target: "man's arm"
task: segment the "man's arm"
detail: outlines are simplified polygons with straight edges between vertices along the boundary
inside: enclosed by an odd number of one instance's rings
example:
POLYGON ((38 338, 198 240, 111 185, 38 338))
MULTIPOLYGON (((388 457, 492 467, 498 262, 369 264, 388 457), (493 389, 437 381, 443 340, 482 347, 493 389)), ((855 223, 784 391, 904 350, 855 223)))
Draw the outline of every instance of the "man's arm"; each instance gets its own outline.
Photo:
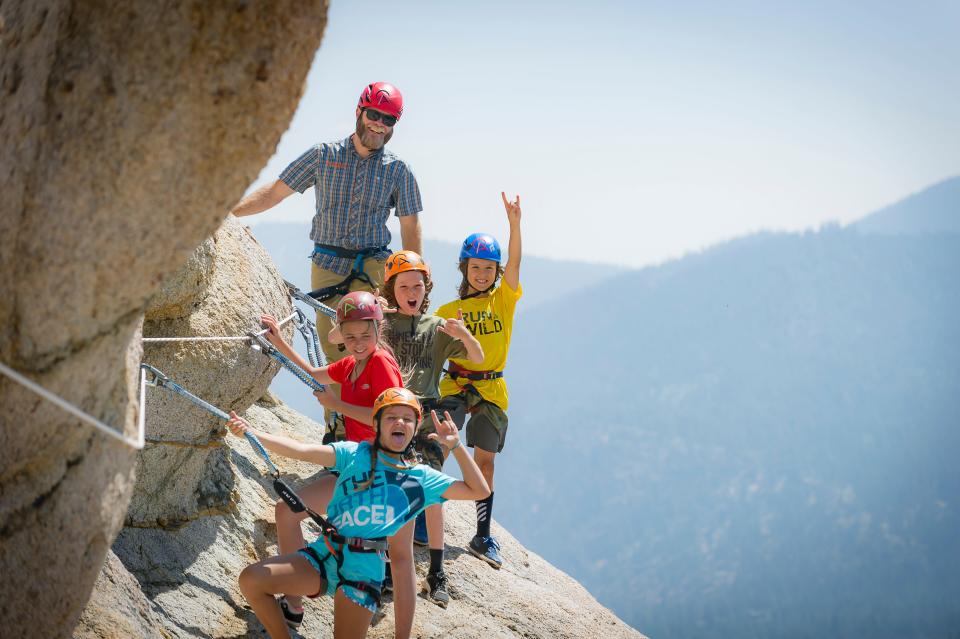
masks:
POLYGON ((253 215, 268 210, 290 195, 296 192, 280 180, 276 180, 274 183, 262 186, 252 192, 235 205, 231 212, 234 216, 239 217, 253 215))
POLYGON ((422 256, 422 244, 421 227, 418 214, 412 214, 399 217, 402 245, 403 249, 413 251, 422 256))

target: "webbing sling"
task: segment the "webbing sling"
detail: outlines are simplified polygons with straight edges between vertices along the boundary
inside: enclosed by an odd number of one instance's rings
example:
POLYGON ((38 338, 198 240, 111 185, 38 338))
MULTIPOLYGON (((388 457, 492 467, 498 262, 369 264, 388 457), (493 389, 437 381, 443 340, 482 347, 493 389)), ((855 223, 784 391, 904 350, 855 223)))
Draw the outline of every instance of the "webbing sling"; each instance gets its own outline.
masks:
POLYGON ((291 297, 308 305, 317 311, 336 321, 337 315, 336 310, 318 301, 311 296, 303 292, 294 284, 284 279, 284 281, 291 297))
POLYGON ((355 260, 350 272, 345 279, 336 284, 311 291, 308 295, 316 300, 325 301, 333 297, 344 295, 350 291, 350 287, 354 280, 359 280, 367 285, 372 289, 376 287, 368 274, 364 271, 363 264, 365 258, 389 250, 386 246, 368 248, 355 250, 317 243, 311 256, 319 254, 355 260))

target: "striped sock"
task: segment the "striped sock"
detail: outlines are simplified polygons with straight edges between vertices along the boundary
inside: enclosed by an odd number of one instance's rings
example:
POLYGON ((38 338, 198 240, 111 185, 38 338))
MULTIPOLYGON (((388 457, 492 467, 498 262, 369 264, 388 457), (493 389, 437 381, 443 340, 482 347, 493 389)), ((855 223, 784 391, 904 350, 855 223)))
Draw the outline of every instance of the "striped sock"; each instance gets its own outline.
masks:
POLYGON ((493 492, 485 499, 480 501, 476 501, 477 517, 477 536, 484 537, 490 536, 490 523, 492 516, 493 492))

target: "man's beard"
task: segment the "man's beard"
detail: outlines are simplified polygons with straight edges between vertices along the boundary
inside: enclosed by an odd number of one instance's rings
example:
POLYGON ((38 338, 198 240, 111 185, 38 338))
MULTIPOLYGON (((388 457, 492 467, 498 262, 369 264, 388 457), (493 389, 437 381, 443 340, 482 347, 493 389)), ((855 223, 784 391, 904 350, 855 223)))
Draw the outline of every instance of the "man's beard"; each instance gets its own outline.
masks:
POLYGON ((356 134, 362 146, 372 151, 380 150, 391 138, 393 133, 393 129, 388 127, 385 134, 381 136, 371 134, 367 128, 363 123, 363 116, 361 112, 356 121, 356 134))

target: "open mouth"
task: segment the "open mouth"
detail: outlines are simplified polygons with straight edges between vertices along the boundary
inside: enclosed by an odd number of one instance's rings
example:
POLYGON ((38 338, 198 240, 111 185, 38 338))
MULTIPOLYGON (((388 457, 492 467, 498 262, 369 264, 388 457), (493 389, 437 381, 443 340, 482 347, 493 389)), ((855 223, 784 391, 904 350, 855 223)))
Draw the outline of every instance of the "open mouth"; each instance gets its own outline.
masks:
POLYGON ((409 300, 405 300, 406 307, 410 310, 416 310, 418 306, 418 300, 414 299, 407 299, 409 300))
POLYGON ((399 450, 405 447, 407 438, 404 430, 400 429, 391 431, 389 437, 393 450, 399 450))

